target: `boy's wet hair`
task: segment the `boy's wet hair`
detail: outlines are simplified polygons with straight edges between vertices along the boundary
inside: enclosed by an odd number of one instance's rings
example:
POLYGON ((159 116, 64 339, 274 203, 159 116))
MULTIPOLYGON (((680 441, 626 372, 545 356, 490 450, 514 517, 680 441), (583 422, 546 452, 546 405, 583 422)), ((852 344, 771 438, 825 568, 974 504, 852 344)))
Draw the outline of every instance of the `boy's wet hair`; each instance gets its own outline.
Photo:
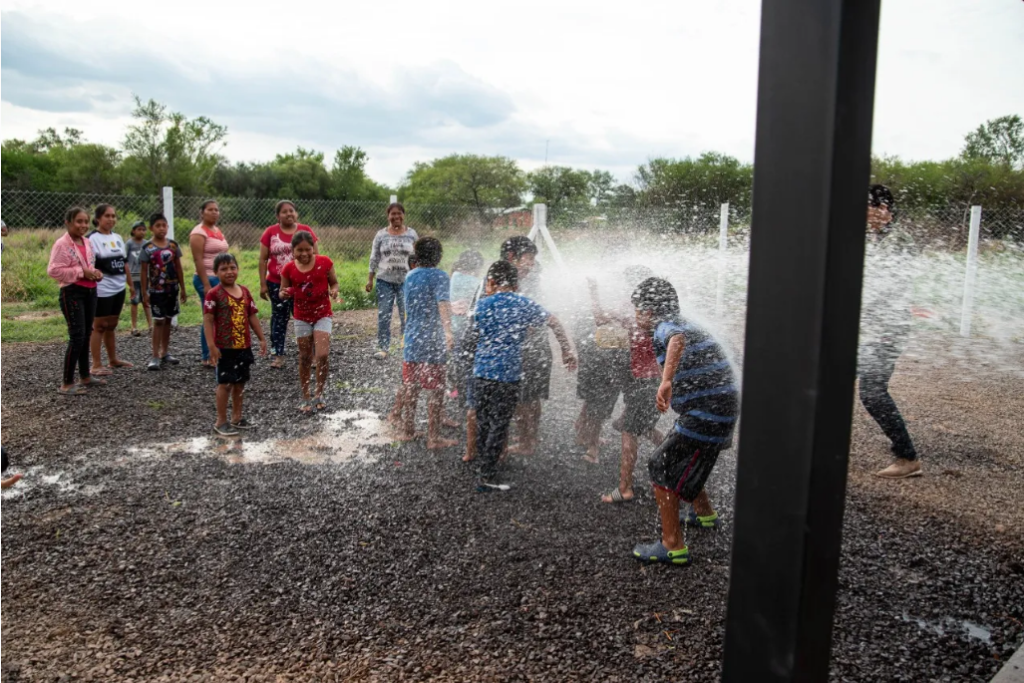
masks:
POLYGON ((484 260, 482 254, 476 250, 471 249, 462 252, 456 261, 453 267, 453 271, 465 272, 474 271, 478 271, 483 265, 484 260))
POLYGON ((428 236, 417 239, 414 245, 414 251, 418 268, 434 268, 439 264, 443 255, 443 248, 441 243, 437 238, 428 236))
POLYGON ((501 244, 500 257, 504 262, 512 259, 517 260, 526 254, 537 254, 538 250, 535 244, 527 236, 517 235, 507 239, 501 244))
POLYGON ((487 279, 492 281, 496 287, 505 287, 513 289, 518 289, 518 270, 513 264, 506 260, 503 260, 492 263, 487 272, 487 279))
POLYGON ((896 205, 894 196, 890 189, 886 186, 881 184, 875 184, 870 186, 869 191, 869 205, 875 207, 885 206, 894 216, 896 212, 896 205))
POLYGON ((680 315, 680 308, 678 295, 674 287, 668 281, 661 278, 651 277, 640 283, 632 294, 631 301, 636 309, 650 312, 657 323, 677 319, 680 315))
POLYGON ((315 242, 312 234, 304 230, 297 230, 292 237, 291 242, 292 249, 293 248, 304 242, 314 246, 315 242))
POLYGON ((215 273, 219 270, 220 266, 226 263, 233 263, 237 268, 237 261, 234 255, 226 252, 217 255, 214 260, 213 265, 213 269, 215 273))

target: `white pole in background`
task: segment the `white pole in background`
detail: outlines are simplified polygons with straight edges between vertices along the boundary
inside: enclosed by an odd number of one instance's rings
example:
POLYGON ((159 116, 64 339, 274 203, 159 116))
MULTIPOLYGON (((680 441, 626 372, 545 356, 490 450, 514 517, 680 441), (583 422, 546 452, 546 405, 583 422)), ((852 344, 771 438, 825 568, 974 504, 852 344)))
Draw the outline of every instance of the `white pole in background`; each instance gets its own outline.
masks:
POLYGON ((977 261, 982 211, 982 206, 972 206, 968 247, 966 263, 966 268, 960 334, 964 337, 970 336, 974 298, 974 293, 977 274, 977 261))
POLYGON ((175 238, 174 225, 174 214, 173 187, 163 187, 162 196, 163 213, 167 220, 168 224, 168 230, 167 237, 172 240, 175 238))
POLYGON ((390 200, 389 204, 392 204, 397 203, 398 199, 397 195, 390 195, 390 200))
POLYGON ((722 203, 720 213, 719 246, 719 258, 718 273, 716 295, 716 318, 720 320, 724 314, 728 237, 729 207, 729 203, 722 203))

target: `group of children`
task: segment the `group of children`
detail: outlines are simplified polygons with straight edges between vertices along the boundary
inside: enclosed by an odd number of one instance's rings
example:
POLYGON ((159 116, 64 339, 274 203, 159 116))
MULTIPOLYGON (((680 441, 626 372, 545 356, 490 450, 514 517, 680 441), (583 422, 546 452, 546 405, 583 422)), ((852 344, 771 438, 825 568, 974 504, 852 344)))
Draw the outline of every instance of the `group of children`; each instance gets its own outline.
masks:
POLYGON ((401 293, 407 318, 404 333, 402 380, 389 419, 399 441, 415 440, 415 409, 420 391, 427 391, 427 449, 451 448, 458 442, 444 438, 442 428, 462 425, 444 417, 445 390, 466 409, 466 462, 475 462, 477 492, 508 491, 509 485, 501 482, 501 464, 507 452, 532 453, 536 447, 542 400, 548 398, 552 360, 548 329, 556 336, 565 368, 580 371, 578 390, 585 403, 576 426, 578 442, 587 446, 586 460, 596 463, 601 425, 611 414, 621 392, 626 409, 615 425, 622 434, 620 486, 602 498, 609 504, 633 499, 632 478, 641 438, 650 439, 657 447, 648 464, 661 519, 662 537, 658 542, 637 545, 633 555, 643 562, 690 563, 681 527, 715 528, 720 522, 703 488, 721 450, 729 446, 738 412, 738 392, 725 350, 706 330, 682 317, 677 293, 671 284, 640 265, 626 269, 629 310, 604 310, 594 283, 590 283, 594 329, 576 336, 581 358, 578 362, 567 333, 557 318, 521 291, 537 292, 536 246, 525 236, 506 239, 499 260, 489 266, 481 282, 482 256, 472 251, 461 254, 450 276, 438 267, 444 252, 441 243, 431 236, 414 240, 401 293), (667 436, 656 431, 659 417, 671 407, 677 414, 676 424, 667 436), (513 423, 520 437, 517 446, 508 446, 513 423), (681 520, 680 500, 692 505, 681 520))

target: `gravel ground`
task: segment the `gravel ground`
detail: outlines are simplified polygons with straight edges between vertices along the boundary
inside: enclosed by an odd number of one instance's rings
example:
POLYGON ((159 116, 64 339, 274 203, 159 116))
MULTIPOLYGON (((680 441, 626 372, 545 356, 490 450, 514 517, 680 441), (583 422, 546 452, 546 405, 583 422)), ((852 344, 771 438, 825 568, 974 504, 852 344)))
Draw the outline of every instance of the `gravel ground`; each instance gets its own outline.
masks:
MULTIPOLYGON (((720 673, 736 453, 725 453, 709 487, 727 523, 722 531, 691 534, 693 567, 641 567, 629 557, 634 542, 656 535, 654 503, 638 467, 639 503, 603 506, 597 497, 617 480, 617 445, 610 437, 600 466, 585 465, 569 437, 577 406, 567 378, 556 376, 559 398, 546 404, 541 455, 512 464, 513 492, 478 496, 456 450, 430 454, 419 444, 393 446, 366 439, 363 457, 335 463, 314 435, 329 427, 324 418, 298 418, 294 365, 278 373, 259 363, 247 396, 247 415, 262 425, 256 438, 284 438, 270 450, 296 457, 261 464, 187 443, 166 453, 144 448, 207 436, 212 425, 212 377, 195 363, 195 330, 185 330, 171 340, 185 362, 169 372, 120 371, 107 388, 77 400, 56 396, 61 345, 3 347, 3 438, 27 480, 2 498, 3 681, 635 680, 715 681, 720 673)), ((941 340, 918 340, 899 366, 893 386, 926 462, 927 477, 893 484, 870 476, 887 462, 886 442, 859 407, 856 411, 833 664, 834 681, 987 681, 1024 639, 1024 394, 1021 357, 985 364, 979 343, 961 352, 941 340)), ((332 409, 384 411, 400 368, 368 359, 368 315, 354 313, 338 321, 332 358, 332 409)), ((138 363, 147 358, 145 339, 120 339, 125 357, 138 363)))

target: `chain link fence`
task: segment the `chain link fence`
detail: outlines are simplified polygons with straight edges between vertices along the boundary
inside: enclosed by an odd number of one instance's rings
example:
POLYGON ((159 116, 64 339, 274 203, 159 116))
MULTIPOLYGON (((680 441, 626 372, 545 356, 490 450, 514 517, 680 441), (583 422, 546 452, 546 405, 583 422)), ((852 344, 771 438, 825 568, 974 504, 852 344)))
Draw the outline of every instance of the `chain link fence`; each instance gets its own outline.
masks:
MULTIPOLYGON (((57 339, 65 333, 57 302, 58 286, 45 274, 50 247, 63 230, 64 215, 69 207, 80 206, 90 211, 101 203, 112 204, 118 212, 117 231, 127 238, 131 224, 165 210, 161 195, 105 195, 1 190, 0 212, 11 233, 5 240, 2 278, 3 342, 57 339)), ((630 206, 618 207, 564 206, 548 205, 548 227, 570 257, 574 244, 629 243, 651 237, 706 238, 711 243, 717 243, 720 221, 720 206, 630 206)), ((363 289, 370 247, 375 232, 386 225, 386 204, 375 202, 353 202, 322 200, 296 200, 300 222, 310 225, 320 238, 320 251, 335 260, 346 308, 369 308, 373 302, 363 289)), ((420 233, 438 236, 446 244, 446 265, 465 247, 481 249, 487 257, 496 258, 498 243, 508 235, 529 233, 533 226, 533 213, 529 206, 499 208, 408 203, 406 222, 420 233)), ((260 238, 265 227, 276 222, 274 210, 278 198, 217 198, 221 211, 220 226, 240 261, 245 285, 258 288, 257 264, 260 238)), ((970 206, 950 206, 932 210, 903 211, 898 222, 926 248, 955 252, 965 248, 969 234, 970 206)), ((981 239, 997 244, 1024 243, 1024 210, 984 210, 981 239)), ((175 235, 185 252, 183 267, 189 279, 192 268, 187 244, 189 231, 198 223, 203 197, 174 196, 175 235)), ((730 244, 742 249, 751 224, 749 209, 729 207, 730 244)), ((201 316, 194 301, 182 312, 186 324, 197 324, 201 316)))

